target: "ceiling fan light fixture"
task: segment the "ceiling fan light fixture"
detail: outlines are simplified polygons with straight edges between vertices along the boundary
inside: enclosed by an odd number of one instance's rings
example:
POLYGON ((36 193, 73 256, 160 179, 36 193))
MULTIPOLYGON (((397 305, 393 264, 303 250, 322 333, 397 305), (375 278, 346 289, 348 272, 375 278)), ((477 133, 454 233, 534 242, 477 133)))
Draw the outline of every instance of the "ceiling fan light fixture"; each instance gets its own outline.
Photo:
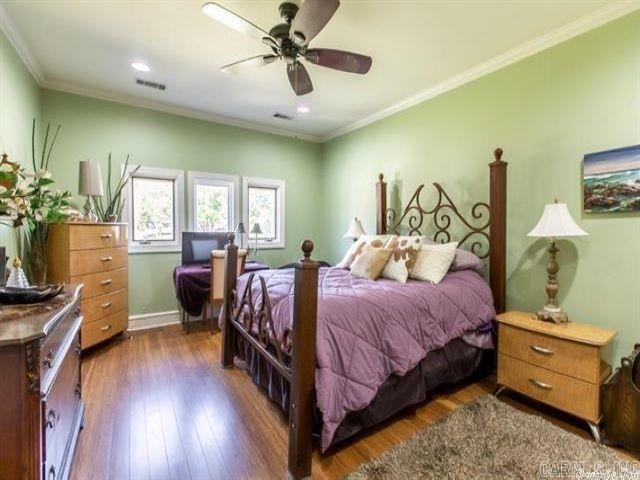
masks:
POLYGON ((297 31, 295 31, 292 36, 292 40, 294 44, 298 46, 302 46, 305 44, 306 38, 301 32, 297 31))
POLYGON ((131 67, 135 70, 139 72, 147 73, 150 72, 151 68, 146 64, 142 62, 136 61, 135 61, 131 63, 131 67))

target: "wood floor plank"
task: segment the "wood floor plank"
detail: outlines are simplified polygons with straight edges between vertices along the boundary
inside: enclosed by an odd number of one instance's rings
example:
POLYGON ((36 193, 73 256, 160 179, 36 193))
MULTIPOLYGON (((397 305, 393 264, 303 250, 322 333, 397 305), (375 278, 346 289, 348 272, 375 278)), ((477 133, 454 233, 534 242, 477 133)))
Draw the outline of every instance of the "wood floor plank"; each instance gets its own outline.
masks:
MULTIPOLYGON (((219 364, 220 336, 201 329, 185 336, 177 326, 135 333, 133 341, 123 336, 96 348, 83 358, 83 394, 86 404, 86 426, 80 435, 71 475, 72 480, 109 478, 115 480, 175 479, 184 480, 281 480, 286 470, 288 435, 286 417, 249 378, 240 368, 222 370, 219 364)), ((320 480, 338 479, 437 421, 450 412, 495 388, 495 380, 491 377, 438 389, 430 400, 351 440, 323 455, 316 450, 313 455, 313 478, 320 480)), ((504 401, 524 411, 538 413, 555 423, 588 439, 586 426, 573 418, 530 402, 515 394, 503 394, 504 401)))

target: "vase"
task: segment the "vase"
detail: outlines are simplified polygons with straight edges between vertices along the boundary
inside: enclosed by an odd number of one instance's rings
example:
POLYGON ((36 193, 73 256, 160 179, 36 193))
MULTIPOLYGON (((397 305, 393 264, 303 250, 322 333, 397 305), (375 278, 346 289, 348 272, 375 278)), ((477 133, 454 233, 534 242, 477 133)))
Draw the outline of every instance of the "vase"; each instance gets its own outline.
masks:
POLYGON ((44 223, 37 223, 30 229, 25 226, 21 227, 18 231, 17 241, 18 253, 30 285, 42 285, 46 284, 47 276, 47 253, 46 242, 48 230, 48 225, 44 223))

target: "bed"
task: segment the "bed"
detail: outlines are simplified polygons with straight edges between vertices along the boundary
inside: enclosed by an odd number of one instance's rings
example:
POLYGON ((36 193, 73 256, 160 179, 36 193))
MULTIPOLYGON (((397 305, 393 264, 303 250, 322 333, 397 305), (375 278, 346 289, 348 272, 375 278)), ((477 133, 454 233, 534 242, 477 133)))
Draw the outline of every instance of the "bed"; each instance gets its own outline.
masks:
MULTIPOLYGON (((254 381, 266 389, 269 396, 289 413, 289 439, 288 478, 300 479, 310 477, 314 431, 320 433, 321 452, 362 430, 385 420, 402 409, 425 400, 429 391, 443 383, 454 382, 470 376, 477 370, 487 349, 491 348, 491 322, 497 313, 504 311, 505 290, 506 162, 502 162, 502 149, 495 149, 495 160, 490 165, 490 201, 473 204, 468 218, 463 215, 440 184, 435 183, 436 201, 432 209, 423 208, 420 185, 403 210, 387 208, 387 186, 382 173, 376 185, 377 234, 424 235, 428 229, 434 241, 451 241, 454 219, 460 224, 457 239, 479 258, 488 258, 489 283, 482 276, 482 266, 471 262, 452 270, 438 286, 410 279, 405 285, 386 279, 374 281, 357 278, 340 268, 322 268, 310 258, 314 245, 307 239, 302 246, 304 257, 293 269, 273 270, 236 277, 234 267, 225 270, 225 298, 221 315, 222 337, 222 367, 232 367, 236 356, 242 357, 254 381)), ((227 265, 235 265, 237 250, 231 234, 226 250, 227 265)))

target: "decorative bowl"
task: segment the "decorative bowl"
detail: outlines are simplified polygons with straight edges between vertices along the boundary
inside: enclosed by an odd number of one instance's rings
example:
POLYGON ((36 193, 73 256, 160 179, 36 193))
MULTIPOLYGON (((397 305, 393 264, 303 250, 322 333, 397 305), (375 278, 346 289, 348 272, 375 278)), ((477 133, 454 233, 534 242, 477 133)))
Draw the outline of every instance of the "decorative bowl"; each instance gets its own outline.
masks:
POLYGON ((65 288, 63 283, 58 284, 49 284, 24 288, 0 286, 0 304, 29 304, 41 302, 58 295, 65 288))

